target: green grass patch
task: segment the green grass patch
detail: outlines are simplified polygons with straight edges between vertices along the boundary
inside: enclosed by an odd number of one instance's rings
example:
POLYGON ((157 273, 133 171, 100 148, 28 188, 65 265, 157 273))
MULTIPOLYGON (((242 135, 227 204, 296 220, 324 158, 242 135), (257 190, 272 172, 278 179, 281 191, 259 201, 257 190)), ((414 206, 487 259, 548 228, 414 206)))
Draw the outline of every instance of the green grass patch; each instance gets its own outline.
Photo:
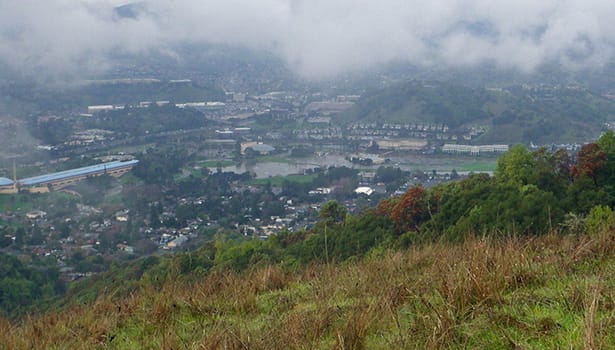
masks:
POLYGON ((72 194, 59 191, 53 191, 49 193, 37 194, 24 193, 0 195, 0 212, 10 211, 17 212, 26 212, 35 209, 66 205, 67 202, 73 202, 79 199, 72 194))
POLYGON ((141 180, 133 174, 134 173, 129 172, 120 177, 118 180, 121 184, 126 185, 133 185, 141 182, 141 180))
POLYGON ((157 143, 144 143, 146 144, 142 144, 130 146, 122 146, 110 149, 107 153, 110 154, 116 153, 137 154, 147 150, 151 148, 153 148, 157 147, 157 143))
POLYGON ((204 176, 200 169, 195 169, 191 167, 187 168, 184 168, 181 173, 174 174, 173 177, 174 181, 177 182, 181 181, 183 179, 187 178, 191 176, 193 177, 200 178, 204 176))
POLYGON ((475 160, 477 161, 462 164, 460 168, 461 171, 472 171, 476 172, 481 171, 494 171, 495 169, 497 164, 497 160, 475 160))
POLYGON ((305 184, 310 183, 316 178, 316 175, 290 175, 286 176, 278 176, 262 179, 255 179, 251 181, 251 185, 257 185, 261 186, 269 183, 273 186, 281 186, 284 181, 288 181, 292 182, 305 184))
POLYGON ((265 162, 284 163, 291 164, 294 162, 293 161, 283 156, 270 155, 266 156, 259 156, 256 158, 257 162, 265 162))
POLYGON ((4 212, 7 211, 28 211, 32 210, 32 203, 29 198, 28 194, 7 194, 3 195, 0 195, 0 211, 4 212))
POLYGON ((197 165, 203 167, 208 168, 227 167, 232 166, 236 164, 234 161, 228 160, 209 160, 205 161, 197 162, 197 165))
POLYGON ((120 205, 124 203, 123 195, 122 193, 118 193, 107 197, 105 197, 105 202, 108 204, 120 205))

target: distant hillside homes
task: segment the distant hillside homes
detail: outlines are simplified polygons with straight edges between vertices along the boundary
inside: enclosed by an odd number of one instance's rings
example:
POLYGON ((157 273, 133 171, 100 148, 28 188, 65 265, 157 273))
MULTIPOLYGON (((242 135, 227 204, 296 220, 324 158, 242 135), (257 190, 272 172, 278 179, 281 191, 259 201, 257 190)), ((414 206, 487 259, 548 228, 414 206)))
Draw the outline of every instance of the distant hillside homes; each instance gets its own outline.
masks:
POLYGON ((375 140, 377 145, 380 150, 405 151, 417 151, 422 150, 427 147, 428 143, 426 140, 416 139, 404 139, 402 140, 375 140))

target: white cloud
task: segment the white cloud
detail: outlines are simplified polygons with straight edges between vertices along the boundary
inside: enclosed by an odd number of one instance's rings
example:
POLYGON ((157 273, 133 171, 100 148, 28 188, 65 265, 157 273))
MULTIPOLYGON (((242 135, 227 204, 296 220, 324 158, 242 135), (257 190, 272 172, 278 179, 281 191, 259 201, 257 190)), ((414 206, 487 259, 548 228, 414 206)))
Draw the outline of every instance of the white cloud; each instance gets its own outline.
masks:
POLYGON ((556 62, 572 68, 600 65, 612 59, 615 42, 615 32, 611 30, 615 9, 610 0, 519 0, 514 2, 501 0, 488 1, 480 0, 384 0, 378 1, 354 0, 151 0, 146 2, 147 10, 135 19, 118 19, 112 9, 121 2, 100 0, 22 0, 18 1, 0 0, 0 62, 26 72, 61 74, 90 72, 108 68, 110 55, 115 52, 145 52, 152 50, 168 51, 177 42, 212 42, 266 49, 283 58, 293 70, 308 77, 319 78, 393 61, 406 61, 414 64, 464 66, 492 62, 500 66, 528 71, 547 62, 556 62))

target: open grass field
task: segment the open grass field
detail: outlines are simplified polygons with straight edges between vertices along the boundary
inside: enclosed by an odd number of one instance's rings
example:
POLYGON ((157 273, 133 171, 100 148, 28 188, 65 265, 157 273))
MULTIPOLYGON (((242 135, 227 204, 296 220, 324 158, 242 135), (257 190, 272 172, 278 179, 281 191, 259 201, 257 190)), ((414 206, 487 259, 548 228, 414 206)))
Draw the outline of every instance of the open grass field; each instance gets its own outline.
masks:
POLYGON ((615 232, 605 232, 595 236, 563 236, 552 234, 536 238, 468 239, 463 243, 433 243, 400 251, 374 251, 366 258, 339 264, 317 264, 291 268, 284 264, 255 266, 242 273, 220 270, 198 275, 174 275, 155 283, 152 275, 143 275, 138 290, 128 296, 115 296, 112 289, 91 304, 74 305, 58 311, 26 318, 19 322, 0 320, 0 348, 7 349, 325 349, 612 349, 615 343, 615 232))
POLYGON ((265 155, 263 156, 258 156, 256 159, 257 161, 262 163, 266 162, 279 163, 286 163, 290 164, 295 162, 293 160, 286 156, 276 155, 265 155))
POLYGON ((415 159, 404 160, 397 162, 403 167, 407 167, 424 171, 429 171, 433 170, 442 171, 450 171, 454 169, 457 171, 490 172, 494 171, 496 167, 497 161, 497 157, 479 157, 443 155, 439 154, 435 155, 421 156, 415 159))
POLYGON ((22 194, 14 194, 8 195, 0 195, 0 211, 24 212, 32 210, 32 203, 26 195, 22 194))
POLYGON ((198 162, 197 165, 205 168, 209 168, 226 167, 232 166, 236 164, 236 162, 229 160, 208 160, 206 161, 198 162))

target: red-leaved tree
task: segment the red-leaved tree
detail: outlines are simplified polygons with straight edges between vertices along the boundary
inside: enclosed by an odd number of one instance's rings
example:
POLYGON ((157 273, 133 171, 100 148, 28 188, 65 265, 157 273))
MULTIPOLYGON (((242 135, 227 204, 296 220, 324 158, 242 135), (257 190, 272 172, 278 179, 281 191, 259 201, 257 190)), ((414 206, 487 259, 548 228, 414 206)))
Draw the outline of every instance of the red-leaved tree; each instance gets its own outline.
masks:
POLYGON ((416 186, 409 189, 400 197, 398 202, 393 207, 391 211, 390 218, 394 223, 398 232, 418 231, 421 224, 429 218, 429 211, 427 197, 424 187, 416 186))
POLYGON ((590 143, 581 147, 581 148, 577 154, 577 161, 572 170, 572 174, 575 179, 583 177, 591 178, 597 186, 597 175, 599 171, 604 165, 606 161, 606 153, 600 149, 598 145, 594 143, 590 143))

